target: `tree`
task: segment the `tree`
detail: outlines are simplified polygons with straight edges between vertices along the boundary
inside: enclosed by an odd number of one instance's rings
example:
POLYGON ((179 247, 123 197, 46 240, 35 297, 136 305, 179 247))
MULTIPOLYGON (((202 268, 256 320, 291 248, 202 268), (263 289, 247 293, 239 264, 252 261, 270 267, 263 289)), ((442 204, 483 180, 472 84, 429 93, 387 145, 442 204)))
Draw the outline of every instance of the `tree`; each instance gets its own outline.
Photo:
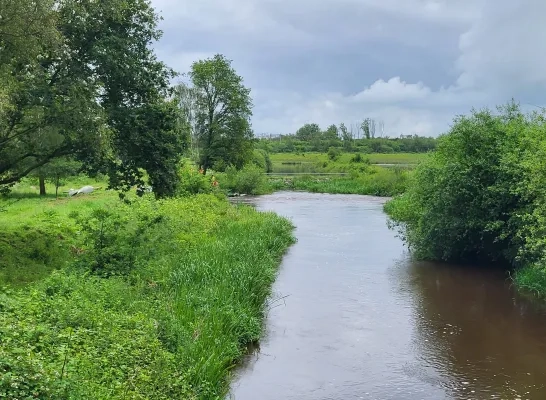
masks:
POLYGON ((538 262, 539 267, 543 272, 546 259, 546 178, 546 119, 544 113, 523 114, 515 103, 508 103, 495 114, 488 110, 474 111, 470 115, 457 117, 448 133, 440 138, 437 150, 414 170, 411 185, 406 193, 388 204, 386 210, 417 257, 450 261, 505 261, 516 266, 538 262))
POLYGON ((306 124, 297 130, 295 136, 296 134, 297 139, 305 141, 310 141, 321 136, 321 130, 318 124, 312 123, 308 124, 306 124))
POLYGON ((344 150, 348 151, 352 150, 352 135, 348 132, 347 128, 344 123, 341 123, 340 126, 341 137, 343 142, 343 146, 344 150))
POLYGON ((199 151, 197 134, 198 132, 198 124, 197 117, 198 113, 197 92, 195 88, 190 86, 184 82, 180 82, 174 89, 174 95, 179 107, 180 117, 183 130, 183 140, 189 144, 191 156, 195 158, 195 162, 199 160, 199 151))
POLYGON ((200 150, 200 163, 205 172, 216 164, 221 170, 230 165, 240 168, 252 158, 253 142, 253 135, 250 122, 252 103, 249 90, 243 84, 243 80, 231 66, 231 62, 222 55, 216 55, 211 58, 193 63, 189 74, 195 95, 196 110, 195 114, 196 126, 196 136, 200 150))
POLYGON ((334 161, 338 160, 341 155, 341 150, 335 147, 330 147, 328 150, 327 154, 329 159, 332 161, 334 161))
POLYGON ((371 119, 367 118, 362 122, 361 127, 361 128, 363 132, 366 139, 370 139, 371 135, 370 120, 371 119))
POLYGON ((336 125, 334 123, 332 126, 331 124, 323 134, 323 138, 327 140, 335 140, 339 139, 338 133, 338 129, 336 125))
MULTIPOLYGON (((157 28, 158 18, 147 0, 106 1, 52 0, 0 0, 16 22, 6 22, 4 15, 0 24, 0 42, 2 46, 2 59, 11 61, 2 64, 1 75, 13 78, 1 84, 0 158, 0 185, 9 185, 56 158, 70 156, 82 161, 87 170, 102 170, 109 173, 111 188, 126 189, 143 181, 144 169, 157 185, 164 183, 158 176, 173 175, 173 166, 183 147, 183 140, 174 141, 174 131, 181 126, 172 123, 177 114, 176 108, 168 105, 169 81, 175 74, 157 59, 149 44, 161 36, 157 28), (177 149, 163 156, 164 139, 177 149), (21 51, 15 44, 29 40, 25 51, 21 51), (149 153, 161 156, 151 162, 147 158, 149 153), (144 121, 148 127, 163 127, 150 130, 142 129, 144 121), (25 29, 15 29, 23 21, 25 29)), ((171 193, 170 188, 160 188, 156 193, 171 193)))
POLYGON ((67 158, 57 158, 34 171, 34 174, 38 176, 40 189, 40 195, 46 195, 45 181, 48 181, 55 185, 55 196, 58 197, 58 191, 59 187, 65 184, 67 178, 71 177, 76 175, 81 167, 81 163, 67 158))

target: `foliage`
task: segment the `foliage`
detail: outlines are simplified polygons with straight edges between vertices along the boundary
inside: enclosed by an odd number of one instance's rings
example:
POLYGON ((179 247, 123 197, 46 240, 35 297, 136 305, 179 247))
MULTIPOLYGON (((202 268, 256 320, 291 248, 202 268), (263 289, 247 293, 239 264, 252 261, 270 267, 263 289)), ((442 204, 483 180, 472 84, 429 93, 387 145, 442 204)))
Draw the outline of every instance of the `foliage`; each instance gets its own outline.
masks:
POLYGON ((348 176, 335 177, 321 176, 313 176, 309 175, 293 178, 274 178, 270 184, 276 190, 299 190, 318 193, 347 194, 354 194, 380 196, 386 197, 398 195, 402 193, 406 190, 409 175, 409 171, 399 168, 389 169, 385 168, 371 167, 360 172, 355 171, 348 176))
POLYGON ((271 159, 269 154, 266 150, 260 149, 255 149, 253 152, 253 157, 252 162, 257 166, 263 170, 264 172, 268 173, 272 172, 273 169, 271 159))
POLYGON ((317 152, 326 153, 331 146, 346 152, 377 153, 425 153, 436 149, 436 138, 413 135, 402 136, 395 138, 377 137, 368 139, 355 137, 354 132, 350 131, 344 124, 340 124, 339 128, 333 125, 322 132, 317 124, 306 124, 294 134, 260 138, 255 147, 263 149, 272 154, 281 153, 300 153, 317 152))
POLYGON ((251 129, 250 122, 252 103, 250 96, 250 90, 245 87, 242 79, 231 66, 231 61, 220 55, 216 55, 212 58, 193 63, 189 75, 191 79, 193 100, 191 108, 195 111, 191 118, 195 118, 196 138, 199 148, 200 164, 205 171, 214 166, 218 170, 234 164, 239 169, 251 159, 253 146, 253 133, 251 129))
POLYGON ((196 167, 191 165, 188 163, 183 165, 180 172, 180 177, 181 181, 178 187, 178 194, 182 196, 187 196, 197 194, 211 193, 213 189, 211 182, 211 178, 199 172, 196 167))
POLYGON ((341 154, 341 150, 338 150, 340 149, 334 147, 330 147, 327 154, 329 159, 332 161, 336 161, 340 156, 341 154))
POLYGON ((544 239, 546 232, 546 184, 545 180, 546 130, 545 116, 539 113, 524 115, 516 104, 511 103, 499 108, 499 112, 495 114, 488 110, 473 111, 471 115, 458 117, 449 133, 440 139, 437 152, 416 169, 408 192, 386 205, 386 209, 407 242, 417 256, 424 258, 448 260, 480 260, 505 262, 515 266, 526 266, 534 271, 521 274, 520 283, 530 287, 528 276, 539 276, 544 270, 546 243, 544 239))
MULTIPOLYGON (((211 195, 200 195, 183 199, 155 200, 150 196, 109 204, 109 208, 96 207, 96 211, 82 210, 77 218, 85 234, 73 237, 84 252, 77 256, 76 268, 65 268, 21 292, 5 291, 0 294, 0 394, 7 398, 67 399, 71 398, 100 399, 153 398, 217 399, 225 396, 230 368, 245 355, 245 346, 259 339, 265 314, 265 300, 270 294, 280 257, 293 239, 289 222, 270 213, 260 213, 247 206, 235 207, 211 195), (92 261, 98 257, 107 268, 101 270, 92 261), (131 242, 133 255, 124 251, 131 242), (131 265, 117 262, 130 257, 131 265), (117 242, 121 253, 114 253, 117 242)), ((39 209, 44 200, 34 199, 32 204, 39 209)), ((65 224, 74 226, 75 220, 70 217, 65 224)), ((109 194, 110 201, 115 201, 115 194, 109 194)))
POLYGON ((322 133, 320 128, 318 124, 306 124, 300 128, 296 131, 295 135, 299 140, 308 141, 319 138, 320 137, 322 133))
POLYGON ((239 170, 232 166, 227 168, 225 174, 218 174, 220 188, 224 190, 229 194, 249 194, 254 195, 263 194, 271 192, 267 179, 262 169, 254 165, 247 165, 239 170))
POLYGON ((1 87, 0 152, 0 185, 10 185, 36 169, 59 157, 70 156, 84 163, 87 170, 109 172, 112 187, 125 189, 142 182, 144 168, 158 196, 173 194, 174 190, 176 163, 183 146, 179 129, 176 107, 167 101, 169 80, 174 74, 156 59, 150 44, 161 36, 157 28, 157 16, 147 0, 86 2, 76 1, 22 0, 2 2, 3 17, 0 23, 0 40, 2 47, 1 87), (11 17, 4 19, 4 10, 11 17), (23 26, 29 29, 19 33, 23 26))
POLYGON ((351 159, 351 162, 354 163, 360 163, 371 164, 370 159, 368 158, 363 157, 360 153, 356 153, 351 159))

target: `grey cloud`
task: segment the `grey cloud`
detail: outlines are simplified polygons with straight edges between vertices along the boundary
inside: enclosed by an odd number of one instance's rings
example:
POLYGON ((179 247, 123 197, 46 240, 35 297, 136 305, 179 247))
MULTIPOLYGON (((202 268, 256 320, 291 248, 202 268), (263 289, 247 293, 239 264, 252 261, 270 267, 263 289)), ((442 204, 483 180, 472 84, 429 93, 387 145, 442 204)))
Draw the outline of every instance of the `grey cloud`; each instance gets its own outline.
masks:
POLYGON ((192 61, 221 53, 234 60, 234 66, 252 89, 255 106, 253 124, 256 132, 288 132, 307 122, 316 122, 322 125, 344 121, 350 124, 368 116, 383 120, 388 134, 406 133, 439 134, 447 128, 454 115, 467 111, 473 106, 496 105, 515 97, 523 102, 541 102, 541 89, 546 83, 546 53, 542 51, 546 30, 541 20, 546 13, 546 2, 535 0, 516 2, 505 0, 325 0, 201 0, 197 2, 173 0, 152 0, 153 5, 163 11, 164 21, 160 24, 166 35, 157 46, 159 56, 177 70, 187 71, 192 61))

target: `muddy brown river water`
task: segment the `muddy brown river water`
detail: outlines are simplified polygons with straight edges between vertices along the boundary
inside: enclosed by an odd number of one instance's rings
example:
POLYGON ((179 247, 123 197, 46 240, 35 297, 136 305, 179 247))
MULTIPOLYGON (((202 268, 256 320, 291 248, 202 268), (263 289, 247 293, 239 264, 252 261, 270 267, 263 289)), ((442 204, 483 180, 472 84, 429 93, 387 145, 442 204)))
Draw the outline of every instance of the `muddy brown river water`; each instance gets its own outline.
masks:
POLYGON ((519 399, 546 400, 546 309, 542 303, 531 300, 515 293, 505 272, 493 269, 435 263, 412 262, 396 233, 388 229, 382 207, 385 200, 373 197, 282 192, 249 200, 262 210, 273 211, 291 219, 296 227, 297 242, 285 256, 274 289, 274 300, 268 316, 265 336, 260 345, 236 372, 229 398, 237 400, 270 400, 383 399, 387 400, 448 399, 519 399))

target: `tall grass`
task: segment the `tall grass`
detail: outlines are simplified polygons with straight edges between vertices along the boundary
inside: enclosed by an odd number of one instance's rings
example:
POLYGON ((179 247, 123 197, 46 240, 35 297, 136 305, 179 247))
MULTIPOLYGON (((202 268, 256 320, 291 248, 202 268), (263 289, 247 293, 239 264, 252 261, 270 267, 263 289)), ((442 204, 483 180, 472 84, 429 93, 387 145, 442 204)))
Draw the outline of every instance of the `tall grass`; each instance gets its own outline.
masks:
POLYGON ((353 172, 350 176, 334 177, 318 177, 309 175, 292 178, 272 178, 270 181, 271 186, 276 190, 298 190, 319 193, 372 195, 388 197, 397 195, 402 193, 406 190, 408 179, 409 171, 399 168, 390 169, 375 167, 371 168, 362 173, 353 172))
MULTIPOLYGON (((0 298, 0 397, 23 398, 28 393, 42 399, 66 399, 70 398, 103 399, 149 398, 158 399, 220 399, 226 394, 231 367, 244 355, 245 346, 260 339, 266 303, 282 255, 293 240, 290 222, 270 213, 260 213, 248 206, 233 206, 213 195, 199 195, 182 199, 157 201, 150 197, 132 200, 131 204, 104 201, 99 210, 81 209, 78 216, 56 217, 58 222, 65 221, 74 235, 73 241, 81 251, 66 262, 70 265, 55 272, 23 291, 4 290, 0 298), (116 262, 108 264, 107 275, 101 273, 106 264, 93 262, 104 259, 104 254, 116 262)), ((42 201, 32 200, 36 209, 41 208, 42 201)), ((23 241, 18 245, 32 247, 33 243, 23 241)))
MULTIPOLYGON (((343 153, 334 161, 329 158, 327 153, 278 153, 270 155, 272 166, 272 172, 279 173, 309 173, 332 172, 349 172, 355 169, 358 163, 354 164, 355 153, 343 153)), ((427 153, 410 153, 378 154, 361 154, 362 159, 372 164, 393 164, 416 165, 427 157, 427 153)))

